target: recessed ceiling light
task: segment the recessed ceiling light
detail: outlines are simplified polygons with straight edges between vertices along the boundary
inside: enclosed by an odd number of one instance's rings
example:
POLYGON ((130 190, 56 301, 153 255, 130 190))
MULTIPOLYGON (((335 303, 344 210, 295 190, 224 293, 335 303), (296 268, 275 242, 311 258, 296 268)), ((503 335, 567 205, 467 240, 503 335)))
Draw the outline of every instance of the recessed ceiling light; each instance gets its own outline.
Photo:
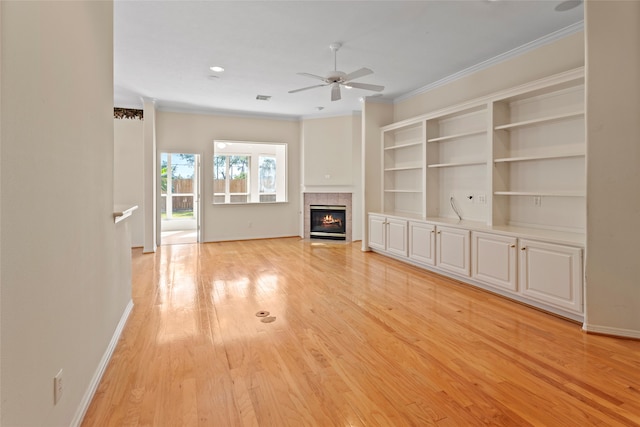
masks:
POLYGON ((554 9, 556 11, 561 12, 570 10, 581 5, 582 4, 582 0, 567 0, 558 4, 554 9))
POLYGON ((214 72, 218 72, 219 73, 224 72, 224 68, 220 66, 213 66, 209 68, 211 69, 210 70, 214 72))

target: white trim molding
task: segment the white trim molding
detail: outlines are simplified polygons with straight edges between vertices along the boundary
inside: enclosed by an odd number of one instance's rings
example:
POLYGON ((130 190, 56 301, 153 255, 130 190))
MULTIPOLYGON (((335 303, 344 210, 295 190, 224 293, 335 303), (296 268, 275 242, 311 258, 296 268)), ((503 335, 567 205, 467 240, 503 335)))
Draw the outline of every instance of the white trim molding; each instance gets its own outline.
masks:
POLYGON ((103 375, 107 367, 126 324, 134 305, 132 300, 130 300, 127 305, 115 330, 111 340, 98 366, 70 425, 73 427, 78 427, 81 425, 87 410, 99 385, 103 375))
POLYGON ((394 104, 400 102, 449 83, 481 70, 485 69, 504 61, 515 57, 542 46, 556 41, 573 34, 584 30, 584 20, 554 32, 496 56, 448 76, 422 87, 402 95, 393 100, 394 104))
POLYGON ((625 338, 640 339, 640 331, 636 330, 623 329, 604 326, 592 325, 585 323, 582 329, 588 333, 602 334, 616 337, 625 338))

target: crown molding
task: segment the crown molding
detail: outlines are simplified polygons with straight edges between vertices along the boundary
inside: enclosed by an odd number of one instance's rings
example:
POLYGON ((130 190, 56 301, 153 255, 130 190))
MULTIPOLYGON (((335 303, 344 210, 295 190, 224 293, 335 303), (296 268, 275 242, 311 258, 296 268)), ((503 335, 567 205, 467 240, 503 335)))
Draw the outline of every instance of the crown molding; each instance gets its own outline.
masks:
POLYGON ((576 33, 584 30, 584 20, 576 23, 518 47, 455 73, 415 90, 394 98, 393 103, 395 104, 452 82, 476 72, 482 70, 540 47, 554 42, 576 33))
POLYGON ((157 105, 157 110, 161 112, 166 112, 190 114, 211 115, 225 117, 229 117, 251 119, 273 120, 290 121, 301 121, 301 116, 255 113, 230 110, 223 110, 200 108, 189 107, 169 106, 157 105))

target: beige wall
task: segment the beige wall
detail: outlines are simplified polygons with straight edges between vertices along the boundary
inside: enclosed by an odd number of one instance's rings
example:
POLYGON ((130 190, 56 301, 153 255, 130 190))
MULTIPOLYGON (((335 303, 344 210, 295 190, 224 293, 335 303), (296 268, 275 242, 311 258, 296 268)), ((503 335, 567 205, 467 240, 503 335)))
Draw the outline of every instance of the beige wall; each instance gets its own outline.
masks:
POLYGON ((115 253, 116 229, 113 219, 113 4, 108 1, 95 2, 0 2, 2 19, 1 126, 2 233, 0 269, 2 289, 2 322, 0 331, 2 368, 0 386, 2 395, 1 412, 3 426, 67 426, 78 422, 100 364, 131 297, 130 283, 116 275, 117 261, 115 253), (64 369, 64 395, 56 406, 53 402, 53 378, 60 369, 64 369))
POLYGON ((296 121, 212 115, 180 113, 157 111, 156 116, 156 134, 157 152, 179 152, 200 154, 202 162, 202 240, 206 242, 228 240, 289 236, 299 236, 300 184, 300 123, 296 121), (275 204, 229 205, 212 205, 212 177, 213 141, 217 139, 244 141, 269 142, 280 142, 288 144, 288 202, 275 204))
MULTIPOLYGON (((360 240, 362 236, 362 214, 361 147, 362 143, 361 130, 361 114, 355 114, 346 116, 306 119, 301 122, 302 154, 301 166, 303 178, 302 187, 304 192, 321 192, 334 193, 339 192, 352 193, 352 240, 360 240)), ((301 223, 301 229, 305 226, 301 223)))
POLYGON ((393 120, 393 105, 366 101, 363 108, 362 133, 363 144, 362 151, 363 168, 362 172, 364 203, 363 201, 362 224, 362 250, 368 250, 368 223, 367 218, 368 212, 375 211, 380 211, 382 206, 381 191, 381 182, 382 178, 381 171, 382 165, 381 148, 381 127, 391 123, 393 120))
POLYGON ((394 107, 394 121, 399 121, 457 104, 545 77, 564 71, 584 66, 584 32, 579 32, 502 62, 405 100, 396 103, 394 107))
POLYGON ((142 210, 143 206, 143 161, 143 121, 135 119, 114 119, 114 200, 116 205, 138 205, 138 209, 128 221, 131 232, 131 244, 135 247, 142 247, 144 243, 144 227, 142 210))
POLYGON ((353 140, 352 128, 354 124, 351 116, 309 119, 302 122, 302 129, 304 149, 303 161, 304 169, 303 186, 325 186, 332 185, 349 186, 354 183, 352 150, 353 140))
POLYGON ((640 337, 640 229, 638 225, 640 214, 640 120, 640 2, 618 1, 586 1, 587 97, 587 251, 586 274, 586 330, 640 337))

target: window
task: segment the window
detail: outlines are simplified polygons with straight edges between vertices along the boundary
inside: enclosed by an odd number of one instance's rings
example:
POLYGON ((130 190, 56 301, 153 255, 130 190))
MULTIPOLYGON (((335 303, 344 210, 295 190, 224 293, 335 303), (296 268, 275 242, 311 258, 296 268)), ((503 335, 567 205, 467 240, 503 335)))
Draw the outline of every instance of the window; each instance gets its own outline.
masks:
POLYGON ((259 158, 259 188, 260 202, 276 202, 276 156, 271 156, 261 155, 259 158))
POLYGON ((286 181, 286 144, 224 141, 214 141, 213 172, 213 204, 273 203, 282 202, 287 202, 286 181))

